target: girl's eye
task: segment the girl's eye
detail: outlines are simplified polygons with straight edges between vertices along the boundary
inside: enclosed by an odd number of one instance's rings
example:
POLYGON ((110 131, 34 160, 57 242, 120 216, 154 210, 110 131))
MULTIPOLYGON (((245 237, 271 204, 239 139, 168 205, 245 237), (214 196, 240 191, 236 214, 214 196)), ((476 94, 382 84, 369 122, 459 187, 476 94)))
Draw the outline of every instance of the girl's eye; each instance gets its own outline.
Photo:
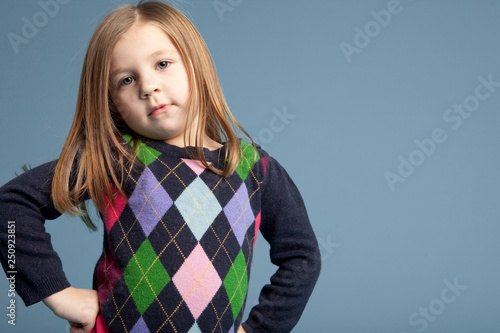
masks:
POLYGON ((159 69, 163 69, 167 68, 170 64, 170 62, 166 61, 162 61, 158 63, 157 68, 159 69))
POLYGON ((124 85, 129 85, 134 82, 135 79, 132 77, 127 77, 121 81, 121 85, 123 86, 124 85))

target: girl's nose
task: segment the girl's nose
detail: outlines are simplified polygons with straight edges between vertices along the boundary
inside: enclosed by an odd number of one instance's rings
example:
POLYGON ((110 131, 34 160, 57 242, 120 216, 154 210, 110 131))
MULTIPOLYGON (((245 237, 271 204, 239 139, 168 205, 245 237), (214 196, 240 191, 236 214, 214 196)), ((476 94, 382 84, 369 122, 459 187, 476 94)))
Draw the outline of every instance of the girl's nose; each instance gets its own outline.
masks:
POLYGON ((160 90, 159 85, 157 81, 153 78, 149 77, 142 80, 140 95, 141 98, 146 99, 152 96, 153 93, 161 91, 160 90))

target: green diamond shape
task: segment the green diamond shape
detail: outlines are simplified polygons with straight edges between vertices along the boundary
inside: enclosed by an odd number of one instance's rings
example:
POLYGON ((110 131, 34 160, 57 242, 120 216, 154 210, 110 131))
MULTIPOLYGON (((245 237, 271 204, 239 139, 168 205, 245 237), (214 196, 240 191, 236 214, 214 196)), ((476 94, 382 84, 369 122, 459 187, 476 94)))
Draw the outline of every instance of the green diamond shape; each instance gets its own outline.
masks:
POLYGON ((233 320, 235 320, 239 313, 242 307, 245 300, 248 288, 248 280, 246 264, 242 250, 240 248, 240 251, 236 258, 227 275, 223 283, 229 298, 233 314, 233 320))
MULTIPOLYGON (((162 153, 158 151, 153 148, 150 147, 143 143, 144 142, 139 141, 138 143, 137 152, 137 158, 143 163, 147 166, 148 165, 157 159, 161 154, 162 153)), ((127 134, 123 136, 124 140, 130 143, 130 140, 133 138, 129 135, 127 134)))
POLYGON ((260 157, 258 153, 252 144, 245 141, 241 139, 240 149, 241 147, 242 155, 240 161, 235 171, 236 171, 243 181, 246 179, 253 164, 255 157, 255 162, 259 161, 260 157))
POLYGON ((124 272, 124 279, 139 311, 142 315, 160 292, 171 279, 157 256, 148 239, 147 238, 129 262, 124 272))

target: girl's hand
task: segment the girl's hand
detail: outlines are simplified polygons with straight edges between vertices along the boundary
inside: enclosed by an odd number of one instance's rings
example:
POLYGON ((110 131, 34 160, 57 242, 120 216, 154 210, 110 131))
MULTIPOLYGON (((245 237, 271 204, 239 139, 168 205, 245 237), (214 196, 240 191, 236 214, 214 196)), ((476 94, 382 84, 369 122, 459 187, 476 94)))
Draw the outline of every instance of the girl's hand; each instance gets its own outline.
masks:
POLYGON ((240 326, 237 332, 238 333, 246 333, 246 332, 242 326, 240 326))
POLYGON ((56 316, 67 320, 71 326, 70 333, 90 333, 95 326, 96 318, 98 314, 99 308, 97 290, 80 289, 69 287, 44 299, 43 302, 53 311, 56 316))

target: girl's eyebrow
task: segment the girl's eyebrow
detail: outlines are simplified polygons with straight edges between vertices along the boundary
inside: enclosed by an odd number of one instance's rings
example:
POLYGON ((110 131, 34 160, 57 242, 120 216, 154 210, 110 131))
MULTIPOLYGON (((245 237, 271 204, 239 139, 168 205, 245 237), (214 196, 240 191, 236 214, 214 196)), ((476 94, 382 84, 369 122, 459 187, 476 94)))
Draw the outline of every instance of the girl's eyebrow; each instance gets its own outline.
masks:
POLYGON ((150 55, 150 58, 154 58, 160 55, 164 55, 162 54, 169 55, 173 55, 177 53, 177 51, 172 49, 162 49, 164 50, 159 50, 155 52, 150 55))
MULTIPOLYGON (((159 56, 160 55, 173 55, 177 54, 177 51, 176 50, 168 49, 162 49, 164 50, 160 50, 156 51, 149 56, 148 58, 155 58, 159 56)), ((123 67, 120 67, 115 70, 111 72, 110 77, 113 77, 119 73, 122 72, 128 71, 128 69, 123 67)))

